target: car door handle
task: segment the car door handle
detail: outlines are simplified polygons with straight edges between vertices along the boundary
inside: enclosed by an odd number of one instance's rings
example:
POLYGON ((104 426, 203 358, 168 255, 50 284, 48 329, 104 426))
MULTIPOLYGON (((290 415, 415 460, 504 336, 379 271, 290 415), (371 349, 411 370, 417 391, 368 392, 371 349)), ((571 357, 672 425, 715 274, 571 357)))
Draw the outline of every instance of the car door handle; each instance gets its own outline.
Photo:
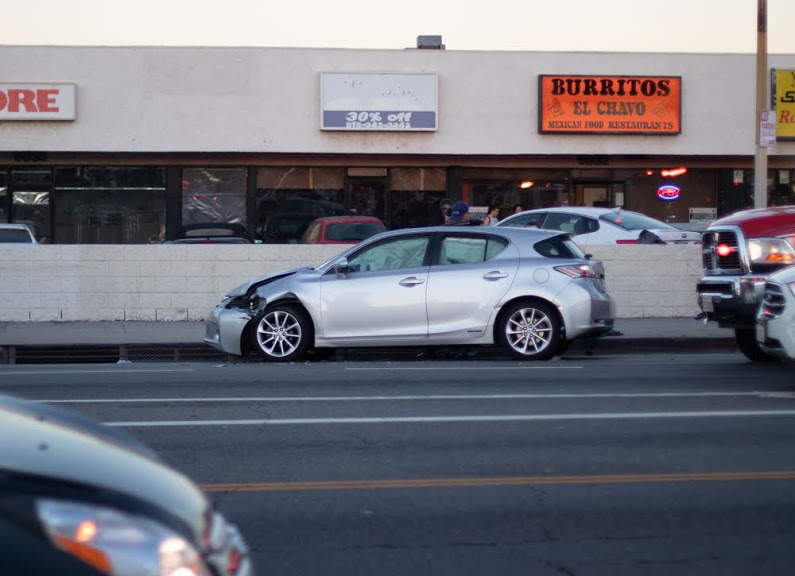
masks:
POLYGON ((408 277, 400 281, 399 284, 403 286, 411 286, 423 284, 426 280, 415 277, 408 277))
POLYGON ((493 271, 487 273, 483 275, 483 278, 487 280, 496 280, 508 277, 508 273, 504 273, 500 271, 493 271))

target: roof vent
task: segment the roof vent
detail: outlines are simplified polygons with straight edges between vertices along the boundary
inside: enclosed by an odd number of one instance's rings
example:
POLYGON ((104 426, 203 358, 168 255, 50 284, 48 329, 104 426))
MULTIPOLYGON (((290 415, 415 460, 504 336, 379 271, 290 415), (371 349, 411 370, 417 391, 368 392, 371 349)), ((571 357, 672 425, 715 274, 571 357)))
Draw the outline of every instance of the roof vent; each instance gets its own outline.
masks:
POLYGON ((444 50, 445 48, 444 44, 442 44, 442 35, 421 35, 417 37, 417 48, 421 49, 444 50))

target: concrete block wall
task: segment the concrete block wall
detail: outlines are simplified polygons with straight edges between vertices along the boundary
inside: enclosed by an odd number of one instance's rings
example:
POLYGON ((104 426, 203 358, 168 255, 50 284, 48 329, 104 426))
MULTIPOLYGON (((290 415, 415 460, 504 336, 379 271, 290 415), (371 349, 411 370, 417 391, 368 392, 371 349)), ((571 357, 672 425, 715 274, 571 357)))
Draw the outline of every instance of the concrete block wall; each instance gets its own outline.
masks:
MULTIPOLYGON (((320 264, 343 250, 340 246, 274 245, 38 245, 34 246, 0 245, 0 322, 51 321, 201 321, 229 289, 256 276, 299 266, 320 264)), ((589 249, 595 258, 604 261, 608 289, 616 301, 618 318, 657 317, 690 317, 698 312, 694 289, 701 273, 700 246, 608 246, 589 249)))

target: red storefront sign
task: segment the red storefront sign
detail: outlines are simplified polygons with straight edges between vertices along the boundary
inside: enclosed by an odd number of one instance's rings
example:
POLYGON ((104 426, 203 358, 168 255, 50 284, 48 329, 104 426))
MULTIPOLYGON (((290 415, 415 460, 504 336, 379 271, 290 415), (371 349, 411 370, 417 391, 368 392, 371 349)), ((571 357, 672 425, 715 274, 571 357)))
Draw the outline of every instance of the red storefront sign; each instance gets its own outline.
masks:
POLYGON ((0 84, 0 121, 23 120, 74 120, 76 115, 76 88, 74 84, 0 84))

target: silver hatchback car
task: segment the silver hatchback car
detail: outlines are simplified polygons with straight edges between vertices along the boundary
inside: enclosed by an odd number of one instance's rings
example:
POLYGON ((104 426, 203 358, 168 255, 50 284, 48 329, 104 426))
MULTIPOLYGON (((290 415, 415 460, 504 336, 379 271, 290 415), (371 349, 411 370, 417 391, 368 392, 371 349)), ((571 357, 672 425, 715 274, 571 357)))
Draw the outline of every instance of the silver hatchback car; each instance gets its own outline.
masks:
POLYGON ((566 234, 534 229, 447 226, 385 232, 370 238, 321 265, 290 270, 258 278, 232 289, 211 313, 206 324, 206 343, 229 354, 242 355, 253 349, 270 361, 300 360, 309 350, 340 347, 376 347, 454 345, 500 345, 522 360, 548 359, 560 353, 568 340, 607 333, 614 323, 614 302, 605 289, 603 264, 589 259, 566 234))

